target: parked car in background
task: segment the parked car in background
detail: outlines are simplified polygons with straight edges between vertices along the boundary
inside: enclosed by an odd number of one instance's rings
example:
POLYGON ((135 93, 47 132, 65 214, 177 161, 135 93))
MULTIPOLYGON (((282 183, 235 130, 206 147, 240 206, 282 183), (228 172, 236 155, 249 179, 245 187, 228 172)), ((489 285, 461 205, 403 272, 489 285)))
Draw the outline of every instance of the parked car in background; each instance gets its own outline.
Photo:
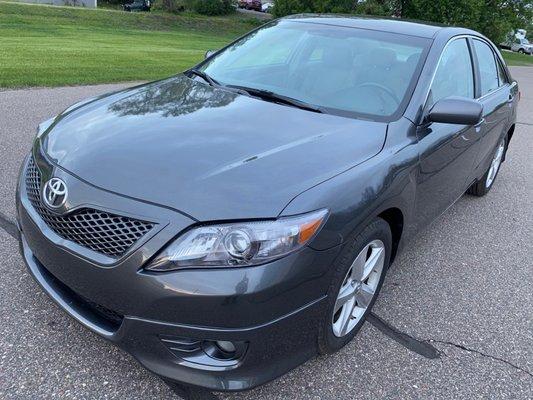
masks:
POLYGON ((257 11, 262 11, 262 4, 261 0, 239 0, 238 4, 240 8, 257 11))
POLYGON ((261 9, 262 7, 262 12, 269 13, 271 13, 272 10, 274 5, 272 2, 265 2, 267 3, 263 3, 261 9))
POLYGON ((516 38, 513 42, 511 46, 511 50, 517 52, 525 54, 533 54, 533 46, 527 39, 523 38, 522 39, 516 38))
POLYGON ((151 0, 133 0, 133 2, 125 4, 123 6, 124 11, 130 12, 135 11, 150 11, 151 9, 151 0))

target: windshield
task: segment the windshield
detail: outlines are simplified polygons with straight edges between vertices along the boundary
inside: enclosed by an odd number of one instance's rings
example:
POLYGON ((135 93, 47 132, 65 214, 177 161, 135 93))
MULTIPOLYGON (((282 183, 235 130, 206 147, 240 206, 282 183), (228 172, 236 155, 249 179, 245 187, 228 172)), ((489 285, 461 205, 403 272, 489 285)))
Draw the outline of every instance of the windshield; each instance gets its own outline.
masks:
POLYGON ((521 43, 524 44, 529 44, 529 41, 526 39, 521 39, 521 43))
POLYGON ((262 28, 241 39, 201 65, 200 69, 221 84, 265 90, 301 101, 335 114, 384 120, 399 112, 407 100, 429 44, 429 40, 417 37, 344 27, 293 21, 277 21, 262 28))

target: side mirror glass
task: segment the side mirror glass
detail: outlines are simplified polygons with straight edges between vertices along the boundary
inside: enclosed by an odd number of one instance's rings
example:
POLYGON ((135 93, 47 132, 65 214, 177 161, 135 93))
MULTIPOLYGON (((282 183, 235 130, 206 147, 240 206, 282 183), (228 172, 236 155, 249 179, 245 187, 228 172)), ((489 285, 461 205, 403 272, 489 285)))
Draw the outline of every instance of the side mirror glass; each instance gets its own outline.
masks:
POLYGON ((427 119, 428 122, 432 122, 465 125, 476 125, 481 121, 483 110, 482 104, 472 99, 457 97, 449 97, 438 101, 433 105, 428 114, 427 119))
POLYGON ((218 51, 219 50, 207 50, 204 57, 206 59, 210 57, 218 51))

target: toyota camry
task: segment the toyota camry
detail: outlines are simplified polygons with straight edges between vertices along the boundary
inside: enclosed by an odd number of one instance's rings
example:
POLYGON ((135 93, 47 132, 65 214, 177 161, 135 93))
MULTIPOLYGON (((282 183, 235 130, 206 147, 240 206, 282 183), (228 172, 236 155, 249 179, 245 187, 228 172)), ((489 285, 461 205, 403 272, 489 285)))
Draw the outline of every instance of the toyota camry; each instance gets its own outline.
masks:
POLYGON ((176 76, 79 102, 39 126, 31 152, 24 161, 16 193, 21 252, 33 277, 53 300, 78 322, 132 354, 142 365, 172 384, 189 385, 217 391, 246 390, 275 378, 317 354, 333 353, 348 343, 360 329, 378 296, 388 269, 404 245, 465 193, 482 197, 493 187, 514 131, 519 90, 495 45, 476 31, 393 20, 302 15, 272 21, 219 50, 208 52, 203 62, 176 76))

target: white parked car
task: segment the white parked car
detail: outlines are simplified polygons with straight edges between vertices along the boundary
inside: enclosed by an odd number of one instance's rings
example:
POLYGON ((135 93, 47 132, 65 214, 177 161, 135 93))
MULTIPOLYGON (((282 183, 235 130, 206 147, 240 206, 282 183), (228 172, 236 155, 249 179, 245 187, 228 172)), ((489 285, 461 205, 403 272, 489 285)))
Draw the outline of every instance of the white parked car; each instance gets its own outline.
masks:
POLYGON ((511 50, 517 52, 527 54, 533 54, 533 45, 529 43, 528 39, 522 38, 523 39, 515 38, 511 46, 511 50))
POLYGON ((262 4, 262 12, 269 13, 272 11, 274 4, 271 2, 266 2, 262 4))

